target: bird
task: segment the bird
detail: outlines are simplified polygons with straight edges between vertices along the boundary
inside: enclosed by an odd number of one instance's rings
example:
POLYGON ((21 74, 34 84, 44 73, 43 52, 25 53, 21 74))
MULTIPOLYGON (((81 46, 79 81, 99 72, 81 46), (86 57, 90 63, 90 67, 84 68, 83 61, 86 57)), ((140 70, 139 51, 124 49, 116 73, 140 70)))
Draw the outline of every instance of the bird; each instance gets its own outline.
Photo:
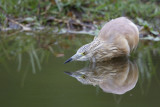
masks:
POLYGON ((107 93, 111 93, 121 95, 131 90, 135 87, 138 80, 139 74, 138 67, 135 61, 130 61, 129 58, 123 57, 118 57, 120 58, 115 58, 110 61, 102 62, 97 63, 94 69, 92 69, 92 64, 94 63, 90 63, 89 66, 79 70, 72 72, 66 71, 65 73, 70 76, 77 79, 80 83, 87 85, 99 86, 103 91, 107 93))
POLYGON ((123 56, 129 56, 132 51, 136 49, 139 42, 139 31, 136 25, 131 20, 126 17, 120 17, 118 18, 112 19, 112 20, 104 24, 104 25, 99 32, 98 36, 95 36, 95 37, 92 42, 84 45, 77 50, 76 54, 75 54, 63 63, 65 63, 65 64, 72 61, 85 61, 89 60, 91 62, 101 62, 110 60, 113 58, 123 56))

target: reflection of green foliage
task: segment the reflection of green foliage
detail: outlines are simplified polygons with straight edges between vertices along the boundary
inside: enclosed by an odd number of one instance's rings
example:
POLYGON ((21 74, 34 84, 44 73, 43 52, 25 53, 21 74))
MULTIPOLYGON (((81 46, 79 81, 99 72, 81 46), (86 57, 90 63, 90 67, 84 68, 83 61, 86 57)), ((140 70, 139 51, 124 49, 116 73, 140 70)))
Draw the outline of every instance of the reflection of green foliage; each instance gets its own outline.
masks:
POLYGON ((159 51, 160 53, 159 47, 160 43, 159 42, 145 41, 140 41, 139 48, 138 47, 136 55, 137 57, 137 63, 139 67, 140 75, 139 81, 142 92, 144 95, 144 91, 148 91, 148 90, 150 86, 151 81, 154 76, 155 78, 157 73, 155 72, 158 71, 158 65, 157 67, 156 60, 155 61, 154 56, 158 56, 159 51), (147 45, 144 45, 145 44, 147 45))
POLYGON ((20 71, 23 60, 24 57, 28 56, 30 60, 30 65, 31 63, 33 73, 37 72, 36 71, 36 67, 38 67, 39 71, 41 68, 41 64, 48 56, 52 55, 52 54, 56 56, 58 53, 64 54, 64 50, 70 48, 77 47, 75 48, 79 47, 85 43, 90 41, 91 40, 90 36, 88 39, 88 36, 85 40, 81 41, 79 39, 83 37, 77 38, 79 37, 64 36, 60 35, 58 36, 47 34, 45 33, 47 32, 35 33, 23 33, 15 33, 11 32, 11 34, 1 33, 0 40, 0 52, 1 50, 0 58, 0 62, 2 62, 6 60, 6 59, 9 60, 15 59, 15 57, 18 58, 18 71, 20 71))
MULTIPOLYGON (((15 33, 11 32, 5 33, 1 33, 0 40, 0 52, 1 50, 0 57, 0 63, 3 64, 8 70, 8 66, 9 66, 7 61, 16 59, 16 62, 18 66, 18 71, 22 70, 22 66, 26 57, 29 64, 26 64, 26 69, 28 65, 32 67, 32 72, 35 73, 37 69, 41 70, 41 65, 44 61, 48 59, 50 55, 54 55, 55 57, 58 53, 65 54, 66 55, 65 51, 72 50, 72 53, 76 52, 76 48, 77 49, 84 44, 90 42, 93 38, 92 36, 82 35, 56 35, 50 34, 50 31, 46 31, 42 32, 37 32, 33 33, 29 32, 23 32, 15 33)), ((160 43, 156 42, 140 41, 140 42, 139 46, 135 52, 133 57, 130 58, 136 59, 137 57, 137 64, 139 67, 140 74, 139 83, 142 88, 142 92, 147 91, 145 87, 149 88, 152 78, 154 77, 159 81, 156 75, 157 67, 160 65, 157 65, 154 56, 158 56, 160 53, 159 47, 160 43), (146 84, 148 85, 143 85, 146 84)), ((98 89, 97 87, 97 91, 98 93, 98 89)), ((23 69, 24 71, 24 66, 23 69)))
POLYGON ((25 35, 18 35, 20 36, 14 35, 7 37, 7 35, 3 35, 2 37, 1 35, 0 47, 1 53, 1 57, 0 61, 5 60, 7 58, 9 60, 13 59, 16 55, 18 58, 19 63, 18 66, 18 71, 20 70, 22 61, 22 56, 24 52, 28 52, 30 56, 31 63, 33 68, 33 72, 35 72, 35 68, 33 67, 35 67, 34 63, 36 62, 40 70, 40 64, 39 59, 37 55, 35 50, 33 48, 36 43, 36 42, 31 36, 25 35))

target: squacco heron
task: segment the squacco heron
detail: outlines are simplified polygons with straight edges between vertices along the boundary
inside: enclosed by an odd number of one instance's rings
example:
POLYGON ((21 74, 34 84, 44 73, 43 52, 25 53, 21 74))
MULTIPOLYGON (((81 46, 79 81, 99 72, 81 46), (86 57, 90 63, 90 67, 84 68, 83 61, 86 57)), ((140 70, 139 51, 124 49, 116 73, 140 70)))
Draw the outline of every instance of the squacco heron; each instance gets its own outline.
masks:
POLYGON ((92 62, 100 62, 109 60, 115 57, 125 56, 129 56, 132 51, 137 47, 139 40, 139 32, 137 26, 131 21, 125 17, 121 17, 114 19, 105 24, 100 31, 97 37, 96 36, 92 42, 82 46, 82 47, 79 48, 75 55, 74 55, 65 62, 66 63, 70 62, 71 61, 85 61, 89 60, 92 62))

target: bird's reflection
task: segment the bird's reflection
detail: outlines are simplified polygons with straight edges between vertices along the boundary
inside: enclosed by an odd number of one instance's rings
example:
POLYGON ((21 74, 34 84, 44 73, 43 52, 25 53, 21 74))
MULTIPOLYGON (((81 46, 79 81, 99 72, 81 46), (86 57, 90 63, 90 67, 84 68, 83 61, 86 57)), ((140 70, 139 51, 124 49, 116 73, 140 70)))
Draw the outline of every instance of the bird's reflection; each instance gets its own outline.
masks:
POLYGON ((138 68, 136 64, 132 62, 127 58, 118 58, 111 60, 112 61, 98 63, 94 64, 90 64, 89 67, 86 67, 82 69, 75 72, 64 72, 71 76, 75 78, 83 84, 91 85, 95 86, 98 85, 104 92, 116 94, 123 94, 130 90, 134 88, 137 82, 138 78, 138 68))

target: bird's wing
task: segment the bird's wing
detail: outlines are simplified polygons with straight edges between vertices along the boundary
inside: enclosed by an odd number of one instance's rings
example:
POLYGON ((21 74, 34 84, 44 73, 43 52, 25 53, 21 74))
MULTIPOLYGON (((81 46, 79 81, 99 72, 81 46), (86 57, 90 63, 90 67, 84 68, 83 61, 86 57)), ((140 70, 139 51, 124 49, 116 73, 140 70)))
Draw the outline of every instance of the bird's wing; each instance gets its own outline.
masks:
POLYGON ((108 43, 117 43, 117 45, 122 44, 118 42, 122 42, 118 40, 121 39, 126 39, 131 50, 132 50, 137 46, 139 39, 139 32, 135 24, 128 19, 124 17, 121 17, 110 21, 104 25, 100 31, 100 34, 99 32, 98 38, 102 41, 106 41, 108 43))

